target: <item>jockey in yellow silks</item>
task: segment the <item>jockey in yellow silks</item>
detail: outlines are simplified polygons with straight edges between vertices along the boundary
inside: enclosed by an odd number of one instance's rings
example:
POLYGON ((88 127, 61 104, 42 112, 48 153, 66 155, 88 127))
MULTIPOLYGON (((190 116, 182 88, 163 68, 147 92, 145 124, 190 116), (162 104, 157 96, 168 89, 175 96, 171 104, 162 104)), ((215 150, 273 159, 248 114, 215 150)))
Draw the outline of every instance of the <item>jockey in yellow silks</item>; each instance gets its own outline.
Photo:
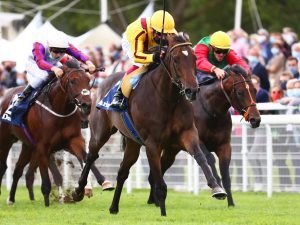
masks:
MULTIPOLYGON (((122 48, 124 52, 129 58, 132 64, 132 67, 130 67, 123 78, 122 82, 115 95, 110 106, 110 107, 120 109, 125 109, 126 107, 124 97, 128 98, 134 85, 139 78, 139 75, 146 71, 149 64, 154 62, 159 64, 162 54, 159 52, 153 53, 145 53, 149 48, 157 46, 160 44, 160 40, 164 41, 166 39, 162 38, 165 34, 176 34, 177 32, 175 29, 175 23, 173 18, 170 13, 165 11, 164 25, 163 20, 164 11, 160 10, 154 13, 150 18, 141 18, 128 25, 128 26, 122 38, 122 48)), ((167 45, 163 41, 162 45, 167 45)))

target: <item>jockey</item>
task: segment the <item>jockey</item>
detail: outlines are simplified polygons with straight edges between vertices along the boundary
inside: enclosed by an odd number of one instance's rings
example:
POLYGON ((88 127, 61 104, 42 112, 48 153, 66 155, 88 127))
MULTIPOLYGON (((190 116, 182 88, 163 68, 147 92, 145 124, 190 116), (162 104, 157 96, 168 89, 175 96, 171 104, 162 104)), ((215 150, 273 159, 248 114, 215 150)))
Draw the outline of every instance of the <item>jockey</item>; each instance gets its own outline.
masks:
POLYGON ((160 45, 161 38, 163 47, 167 44, 164 40, 166 34, 176 34, 175 25, 173 17, 169 13, 165 11, 165 15, 164 24, 163 23, 163 18, 164 10, 159 10, 154 13, 150 18, 141 18, 128 25, 128 26, 122 38, 122 47, 124 52, 129 58, 133 66, 129 68, 124 77, 117 91, 114 96, 113 100, 110 107, 120 109, 122 110, 126 108, 124 96, 128 98, 133 87, 136 85, 139 78, 139 75, 147 71, 148 65, 153 62, 159 64, 162 56, 163 57, 164 53, 155 52, 154 54, 145 52, 150 48, 160 45), (162 32, 162 27, 163 28, 163 35, 162 32))
POLYGON ((225 72, 223 68, 228 65, 238 64, 239 65, 246 70, 247 74, 250 74, 250 69, 247 63, 239 56, 238 56, 234 50, 230 49, 231 45, 231 41, 229 35, 222 31, 218 31, 209 36, 205 37, 200 40, 195 47, 195 54, 197 58, 196 64, 198 72, 198 75, 205 74, 214 73, 218 79, 223 79, 225 76, 225 72))
POLYGON ((30 95, 32 91, 40 87, 40 85, 48 81, 49 75, 52 71, 56 77, 61 77, 63 74, 63 69, 59 68, 66 59, 65 55, 67 54, 74 57, 78 60, 84 63, 88 66, 89 72, 94 72, 96 68, 94 64, 88 59, 88 57, 81 52, 71 44, 68 42, 67 35, 59 30, 53 37, 48 40, 46 46, 39 42, 35 42, 33 45, 32 55, 30 55, 26 66, 28 84, 23 91, 19 96, 14 106, 19 104, 30 95))

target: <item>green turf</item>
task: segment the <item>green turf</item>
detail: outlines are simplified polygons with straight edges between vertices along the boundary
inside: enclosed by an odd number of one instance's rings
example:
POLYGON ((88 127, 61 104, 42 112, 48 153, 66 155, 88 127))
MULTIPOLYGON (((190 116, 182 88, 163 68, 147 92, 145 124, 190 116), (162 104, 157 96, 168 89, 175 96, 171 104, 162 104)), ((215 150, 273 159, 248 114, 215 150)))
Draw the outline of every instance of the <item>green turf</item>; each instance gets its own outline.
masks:
POLYGON ((147 205, 148 190, 135 190, 129 195, 124 191, 120 203, 120 212, 116 215, 110 215, 108 209, 110 205, 113 194, 113 192, 103 192, 99 189, 94 189, 94 195, 91 199, 85 198, 81 203, 69 204, 51 203, 49 208, 44 207, 42 195, 38 187, 35 191, 37 200, 33 202, 29 201, 25 188, 21 188, 17 189, 16 202, 14 206, 6 206, 6 200, 8 193, 3 186, 0 198, 0 224, 16 224, 20 225, 27 224, 34 225, 43 224, 64 224, 68 225, 79 224, 130 224, 217 224, 239 225, 243 224, 256 225, 256 224, 285 225, 300 224, 300 194, 293 194, 275 193, 271 199, 268 199, 265 193, 234 193, 236 207, 232 208, 227 208, 227 201, 220 201, 211 198, 209 192, 203 192, 198 196, 188 193, 180 193, 169 190, 166 204, 167 208, 167 217, 161 217, 159 209, 151 205, 147 205))

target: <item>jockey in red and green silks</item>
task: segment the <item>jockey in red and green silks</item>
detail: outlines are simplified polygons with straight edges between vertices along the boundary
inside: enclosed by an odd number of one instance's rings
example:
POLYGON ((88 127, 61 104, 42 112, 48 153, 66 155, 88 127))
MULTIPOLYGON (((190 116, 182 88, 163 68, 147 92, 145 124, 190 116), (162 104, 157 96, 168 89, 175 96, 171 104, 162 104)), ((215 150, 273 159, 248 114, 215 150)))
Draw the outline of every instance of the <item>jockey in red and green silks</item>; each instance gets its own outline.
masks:
POLYGON ((197 58, 196 65, 200 75, 203 74, 214 73, 218 79, 222 79, 225 75, 225 71, 222 69, 228 65, 238 64, 245 69, 248 74, 250 69, 246 62, 239 56, 238 56, 234 50, 230 49, 231 43, 230 37, 226 33, 222 31, 218 31, 209 36, 205 37, 200 40, 195 47, 195 54, 197 58))

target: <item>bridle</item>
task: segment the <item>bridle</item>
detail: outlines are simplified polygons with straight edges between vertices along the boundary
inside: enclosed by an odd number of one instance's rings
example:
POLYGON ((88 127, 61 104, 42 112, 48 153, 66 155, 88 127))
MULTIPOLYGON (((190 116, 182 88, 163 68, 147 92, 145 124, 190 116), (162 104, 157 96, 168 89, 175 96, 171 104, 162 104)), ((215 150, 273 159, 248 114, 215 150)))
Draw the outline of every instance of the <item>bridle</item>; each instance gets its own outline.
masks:
POLYGON ((172 72, 168 69, 163 59, 161 59, 161 64, 162 64, 170 79, 173 84, 179 88, 179 91, 180 95, 185 95, 186 91, 184 86, 181 81, 178 75, 178 73, 174 63, 174 60, 171 54, 171 53, 175 48, 183 46, 192 46, 192 43, 190 42, 183 42, 185 43, 180 43, 173 46, 168 51, 170 66, 171 67, 173 68, 173 72, 175 75, 176 76, 172 76, 172 72))
MULTIPOLYGON (((78 97, 82 95, 83 96, 87 96, 91 94, 91 90, 92 86, 91 85, 89 89, 83 89, 78 93, 77 93, 72 96, 71 97, 71 102, 72 102, 80 108, 84 107, 83 106, 82 104, 78 99, 78 97)), ((65 88, 62 83, 63 83, 65 79, 66 79, 72 74, 76 72, 85 72, 85 70, 81 68, 75 68, 77 69, 72 69, 67 72, 62 78, 59 78, 60 87, 64 93, 67 93, 67 88, 68 80, 64 83, 66 83, 65 88)))
MULTIPOLYGON (((256 107, 256 103, 252 97, 250 92, 250 88, 248 83, 252 81, 250 80, 246 80, 244 76, 239 73, 237 74, 240 76, 241 76, 243 80, 241 81, 235 82, 234 80, 233 85, 233 87, 231 93, 236 93, 235 87, 239 84, 244 84, 247 91, 251 100, 250 105, 244 107, 240 105, 240 101, 237 101, 239 106, 241 106, 237 109, 241 115, 245 118, 246 121, 249 121, 249 112, 251 107, 256 107)), ((230 105, 232 106, 232 101, 231 101, 229 96, 225 90, 224 88, 223 79, 222 79, 220 83, 221 89, 230 105)), ((238 97, 237 95, 237 99, 239 99, 238 97)))

